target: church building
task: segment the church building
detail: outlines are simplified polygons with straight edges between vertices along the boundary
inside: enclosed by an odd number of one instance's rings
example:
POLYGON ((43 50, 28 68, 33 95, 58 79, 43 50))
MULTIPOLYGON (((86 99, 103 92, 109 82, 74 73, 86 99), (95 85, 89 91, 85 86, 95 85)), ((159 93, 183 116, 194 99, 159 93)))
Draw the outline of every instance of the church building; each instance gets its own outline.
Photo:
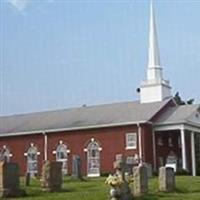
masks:
POLYGON ((21 174, 28 172, 32 174, 41 174, 41 168, 44 160, 48 160, 52 161, 56 160, 63 163, 62 168, 64 174, 71 174, 72 170, 72 161, 73 155, 79 155, 82 162, 82 170, 86 176, 92 177, 113 171, 113 162, 123 156, 126 156, 126 162, 132 164, 145 163, 155 171, 161 166, 174 166, 176 171, 185 170, 195 176, 200 173, 200 105, 177 105, 171 94, 171 87, 169 81, 165 80, 160 60, 159 49, 153 5, 151 5, 150 13, 149 42, 149 51, 146 78, 141 84, 139 89, 140 101, 121 102, 117 103, 82 107, 59 110, 7 116, 0 116, 0 160, 19 163, 21 174))

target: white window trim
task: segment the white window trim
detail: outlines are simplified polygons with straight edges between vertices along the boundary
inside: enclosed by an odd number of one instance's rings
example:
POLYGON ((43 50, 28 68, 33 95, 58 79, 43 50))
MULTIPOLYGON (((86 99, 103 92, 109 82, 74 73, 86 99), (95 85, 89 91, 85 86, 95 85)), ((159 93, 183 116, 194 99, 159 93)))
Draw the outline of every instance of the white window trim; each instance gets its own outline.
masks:
POLYGON ((137 149, 137 147, 126 147, 126 150, 137 149))
POLYGON ((126 142, 125 146, 126 144, 126 150, 135 149, 137 149, 137 133, 135 132, 129 132, 131 133, 126 133, 126 137, 125 135, 126 139, 125 137, 126 141, 124 142, 126 142), (129 136, 134 136, 135 138, 135 146, 129 146, 130 144, 129 140, 128 142, 128 137, 131 137, 129 136))

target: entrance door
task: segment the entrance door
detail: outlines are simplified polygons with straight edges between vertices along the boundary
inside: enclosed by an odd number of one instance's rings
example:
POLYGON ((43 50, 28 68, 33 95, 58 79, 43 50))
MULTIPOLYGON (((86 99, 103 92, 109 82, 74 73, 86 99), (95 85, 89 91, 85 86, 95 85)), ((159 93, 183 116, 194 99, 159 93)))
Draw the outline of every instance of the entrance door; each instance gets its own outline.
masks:
POLYGON ((100 148, 98 143, 94 141, 91 141, 87 147, 87 175, 91 177, 95 177, 100 176, 100 148))

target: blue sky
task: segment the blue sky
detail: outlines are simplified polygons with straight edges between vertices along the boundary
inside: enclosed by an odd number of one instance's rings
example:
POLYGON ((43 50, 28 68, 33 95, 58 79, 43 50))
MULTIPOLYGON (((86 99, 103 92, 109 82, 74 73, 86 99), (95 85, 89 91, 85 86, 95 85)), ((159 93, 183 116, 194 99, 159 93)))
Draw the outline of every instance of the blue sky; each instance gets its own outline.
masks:
MULTIPOLYGON (((147 64, 149 11, 149 0, 126 0, 122 1, 112 0, 17 0, 0 0, 0 115, 5 115, 59 109, 80 106, 84 104, 90 105, 135 100, 139 99, 136 89, 145 76, 147 64)), ((161 60, 164 71, 164 77, 170 80, 173 94, 178 90, 184 99, 195 98, 196 103, 200 103, 200 24, 200 1, 190 0, 154 0, 159 41, 161 60)))

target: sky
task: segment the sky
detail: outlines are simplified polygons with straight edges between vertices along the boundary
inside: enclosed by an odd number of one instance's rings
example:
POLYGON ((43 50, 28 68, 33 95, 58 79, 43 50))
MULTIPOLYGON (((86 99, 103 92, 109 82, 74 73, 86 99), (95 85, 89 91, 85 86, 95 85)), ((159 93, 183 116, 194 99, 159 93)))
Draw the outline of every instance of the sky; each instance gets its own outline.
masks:
MULTIPOLYGON (((90 105, 103 104, 107 103, 138 100, 139 96, 136 90, 140 85, 141 81, 145 79, 147 66, 148 50, 149 6, 150 0, 109 0, 0 0, 0 115, 8 115, 83 106, 83 104, 90 105)), ((172 87, 172 95, 179 91, 183 99, 195 98, 195 103, 200 103, 200 0, 155 0, 154 2, 161 62, 164 72, 164 78, 169 80, 172 87)))

